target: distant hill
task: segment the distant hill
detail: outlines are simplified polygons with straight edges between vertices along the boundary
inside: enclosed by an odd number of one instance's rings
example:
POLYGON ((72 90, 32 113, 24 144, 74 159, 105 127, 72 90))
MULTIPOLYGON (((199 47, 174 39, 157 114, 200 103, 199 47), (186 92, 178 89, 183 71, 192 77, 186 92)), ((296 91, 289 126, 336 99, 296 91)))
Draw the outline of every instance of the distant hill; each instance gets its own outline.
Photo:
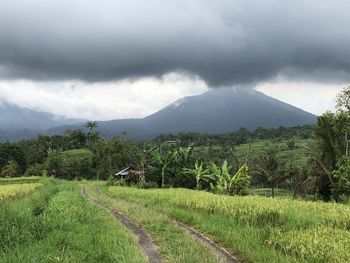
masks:
MULTIPOLYGON (((201 95, 182 98, 159 111, 151 115, 141 119, 129 119, 106 121, 100 121, 98 129, 103 136, 110 137, 115 135, 122 136, 124 131, 129 138, 142 139, 151 138, 161 134, 183 132, 220 133, 225 133, 235 131, 242 127, 252 130, 259 127, 270 128, 275 128, 280 126, 289 127, 299 125, 315 124, 316 120, 316 116, 291 105, 270 97, 262 93, 252 89, 237 89, 228 88, 224 89, 213 89, 201 95)), ((52 135, 62 133, 67 129, 82 128, 81 124, 76 126, 68 125, 49 129, 48 133, 52 135)))
POLYGON ((19 107, 0 100, 0 140, 15 140, 32 138, 36 136, 40 133, 44 133, 49 128, 66 124, 73 124, 78 123, 83 121, 81 120, 73 119, 69 119, 53 115, 53 114, 37 111, 31 110, 24 108, 19 107))

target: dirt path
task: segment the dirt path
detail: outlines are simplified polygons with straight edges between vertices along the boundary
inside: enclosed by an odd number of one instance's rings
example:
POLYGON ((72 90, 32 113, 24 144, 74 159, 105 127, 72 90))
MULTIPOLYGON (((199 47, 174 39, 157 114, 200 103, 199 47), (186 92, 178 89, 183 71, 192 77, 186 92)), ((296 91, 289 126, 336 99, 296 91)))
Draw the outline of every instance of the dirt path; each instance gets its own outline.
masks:
MULTIPOLYGON (((176 220, 172 221, 179 227, 188 232, 193 237, 197 239, 201 242, 203 243, 210 248, 213 252, 215 254, 219 257, 222 262, 229 263, 239 263, 239 260, 227 250, 216 243, 211 239, 200 232, 196 230, 190 226, 176 220)), ((112 199, 115 198, 100 191, 99 187, 95 186, 95 191, 100 194, 103 194, 112 199)), ((125 202, 128 202, 126 201, 118 198, 118 200, 125 202)))
MULTIPOLYGON (((84 186, 83 191, 83 195, 88 199, 100 206, 105 208, 110 211, 112 215, 126 227, 130 230, 137 236, 139 245, 143 250, 150 263, 161 263, 162 261, 159 251, 158 247, 154 244, 152 240, 146 232, 140 227, 134 223, 125 216, 113 208, 104 204, 98 200, 92 197, 87 194, 87 188, 88 187, 84 186)), ((96 190, 100 191, 97 187, 96 190)))
POLYGON ((226 263, 239 263, 238 259, 234 256, 228 251, 200 232, 194 229, 190 226, 178 221, 174 220, 175 224, 176 224, 181 228, 187 231, 195 238, 209 247, 220 259, 222 261, 226 263))

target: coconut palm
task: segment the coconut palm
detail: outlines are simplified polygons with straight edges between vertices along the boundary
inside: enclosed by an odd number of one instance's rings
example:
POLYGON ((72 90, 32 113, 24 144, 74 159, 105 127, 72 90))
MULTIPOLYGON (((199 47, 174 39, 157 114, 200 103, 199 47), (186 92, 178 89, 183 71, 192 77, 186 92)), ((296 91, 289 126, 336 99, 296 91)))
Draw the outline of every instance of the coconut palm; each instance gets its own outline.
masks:
POLYGON ((271 186, 271 196, 274 197, 275 195, 275 189, 278 184, 293 176, 294 174, 291 169, 288 170, 286 166, 278 159, 276 147, 272 146, 272 147, 265 148, 261 155, 259 157, 259 163, 256 168, 254 172, 255 174, 260 176, 266 179, 267 183, 271 186))
POLYGON ((95 121, 87 121, 84 125, 84 127, 88 128, 90 131, 91 133, 93 129, 94 128, 98 127, 98 123, 95 121))

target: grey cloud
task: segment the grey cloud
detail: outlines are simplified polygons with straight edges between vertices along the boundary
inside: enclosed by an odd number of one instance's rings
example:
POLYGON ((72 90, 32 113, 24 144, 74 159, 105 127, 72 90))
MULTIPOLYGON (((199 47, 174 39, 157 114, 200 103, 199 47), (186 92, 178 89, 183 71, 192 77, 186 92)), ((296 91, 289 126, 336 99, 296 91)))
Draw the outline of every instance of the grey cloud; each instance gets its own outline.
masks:
POLYGON ((350 2, 345 0, 325 0, 321 1, 309 0, 211 0, 136 0, 132 1, 100 0, 34 0, 30 1, 16 0, 0 0, 0 78, 23 78, 39 80, 56 80, 79 79, 87 81, 102 81, 147 76, 160 76, 168 72, 179 70, 196 74, 212 86, 253 83, 268 80, 279 75, 289 78, 304 80, 342 82, 350 80, 350 34, 348 34, 350 2))

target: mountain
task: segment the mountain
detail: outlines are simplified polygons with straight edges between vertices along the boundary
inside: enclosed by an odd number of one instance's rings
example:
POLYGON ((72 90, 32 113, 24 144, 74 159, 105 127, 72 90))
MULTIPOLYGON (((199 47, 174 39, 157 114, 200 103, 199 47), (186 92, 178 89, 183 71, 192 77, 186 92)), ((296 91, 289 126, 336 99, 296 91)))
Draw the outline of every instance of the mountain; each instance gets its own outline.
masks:
MULTIPOLYGON (((259 127, 272 128, 282 126, 286 127, 300 125, 315 124, 316 120, 316 116, 291 105, 270 97, 253 89, 229 88, 224 89, 213 89, 201 95, 182 98, 159 111, 142 119, 129 119, 106 121, 100 121, 98 129, 103 136, 110 137, 116 135, 121 136, 125 131, 129 138, 142 139, 155 137, 160 134, 183 132, 220 133, 226 133, 238 130, 239 128, 244 127, 251 130, 259 127)), ((48 134, 54 134, 61 133, 68 128, 81 128, 81 126, 67 126, 57 127, 49 130, 48 134)))
POLYGON ((4 101, 0 100, 0 140, 14 140, 32 138, 36 136, 40 133, 44 133, 49 128, 66 124, 73 124, 78 123, 83 121, 81 120, 73 119, 69 119, 53 115, 48 113, 26 109, 27 108, 22 108, 4 101))

